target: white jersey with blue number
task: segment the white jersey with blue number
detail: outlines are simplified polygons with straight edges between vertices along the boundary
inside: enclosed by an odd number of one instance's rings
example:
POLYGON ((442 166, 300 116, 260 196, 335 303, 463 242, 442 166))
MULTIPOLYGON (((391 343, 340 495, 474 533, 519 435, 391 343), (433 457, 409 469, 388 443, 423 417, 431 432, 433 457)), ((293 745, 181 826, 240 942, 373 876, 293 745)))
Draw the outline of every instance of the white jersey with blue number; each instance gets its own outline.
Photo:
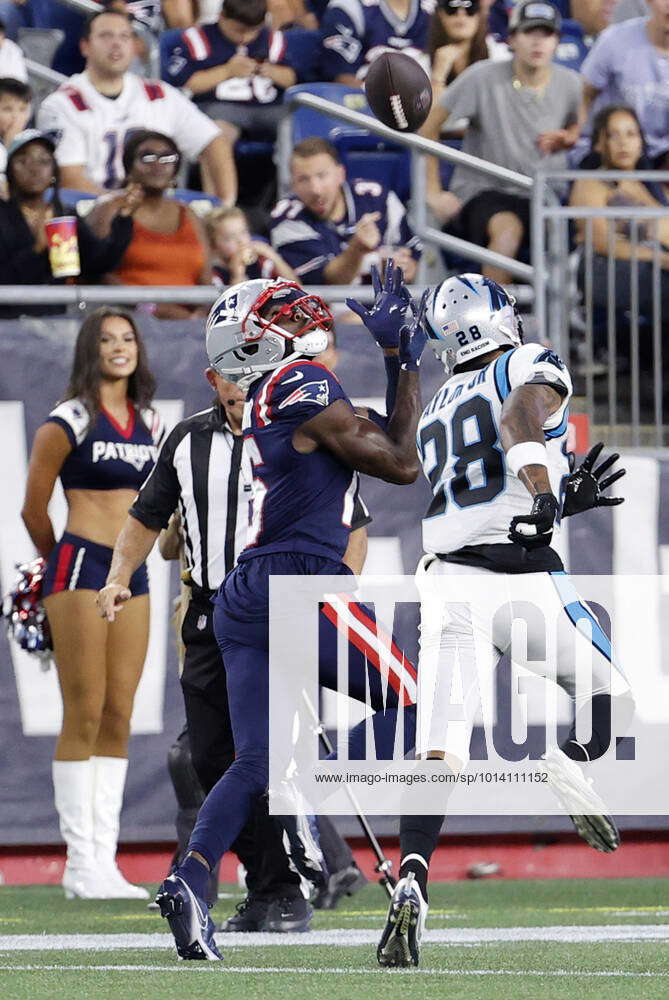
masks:
POLYGON ((456 551, 465 546, 507 543, 510 522, 514 516, 529 514, 533 500, 523 483, 509 469, 499 437, 500 421, 503 403, 514 388, 529 384, 544 384, 555 388, 562 396, 561 406, 544 424, 550 483, 555 495, 560 498, 562 481, 569 471, 566 450, 568 404, 572 389, 571 379, 565 365, 556 354, 536 344, 527 344, 506 352, 485 368, 451 376, 424 410, 418 426, 417 441, 424 472, 431 486, 433 498, 423 524, 423 544, 426 552, 443 554, 456 551))

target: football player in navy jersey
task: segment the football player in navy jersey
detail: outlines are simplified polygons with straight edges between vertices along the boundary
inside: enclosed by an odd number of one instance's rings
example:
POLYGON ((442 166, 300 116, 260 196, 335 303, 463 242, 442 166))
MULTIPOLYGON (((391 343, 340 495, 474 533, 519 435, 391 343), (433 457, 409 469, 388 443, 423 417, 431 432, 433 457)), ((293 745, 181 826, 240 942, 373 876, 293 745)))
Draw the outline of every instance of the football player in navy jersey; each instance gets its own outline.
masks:
POLYGON ((429 75, 430 69, 429 58, 425 52, 430 21, 435 8, 435 0, 330 0, 322 20, 323 53, 321 66, 324 78, 355 87, 361 87, 370 65, 382 53, 388 51, 400 51, 416 59, 429 75))
POLYGON ((292 188, 295 196, 279 201, 272 214, 271 231, 272 245, 292 268, 304 284, 346 284, 369 279, 371 266, 391 257, 402 268, 405 280, 412 282, 421 253, 421 244, 410 228, 404 206, 395 192, 372 180, 354 179, 349 182, 334 146, 324 138, 315 137, 304 140, 293 148, 291 160, 292 188))
MULTIPOLYGON (((410 299, 397 271, 390 264, 383 289, 376 280, 377 296, 371 312, 354 302, 385 354, 389 380, 389 417, 357 415, 335 376, 312 358, 327 347, 327 332, 334 320, 324 302, 291 282, 254 280, 227 290, 213 307, 207 325, 207 348, 212 368, 248 390, 244 421, 245 439, 254 469, 253 519, 250 542, 215 597, 214 629, 225 664, 230 713, 235 743, 235 760, 202 805, 184 863, 162 883, 157 898, 163 916, 167 917, 181 958, 219 960, 204 899, 209 872, 229 847, 268 784, 269 650, 269 581, 271 575, 352 575, 341 560, 347 545, 359 470, 398 485, 415 481, 418 469, 414 439, 420 408, 418 366, 426 338, 422 326, 424 302, 407 325, 403 325, 410 299)), ((393 711, 414 701, 416 673, 392 640, 383 638, 369 609, 351 604, 343 628, 349 639, 349 693, 363 700, 369 684, 378 745, 383 735, 394 739, 393 711), (381 691, 380 643, 389 663, 386 700, 381 691)), ((316 882, 319 867, 303 816, 285 818, 294 863, 316 882)), ((320 680, 336 690, 337 616, 327 602, 322 608, 320 680)), ((113 616, 116 605, 110 592, 108 612, 113 616)))
POLYGON ((148 578, 145 565, 133 575, 123 628, 100 619, 94 597, 105 581, 116 537, 139 488, 153 466, 163 434, 162 420, 151 405, 155 385, 139 333, 129 312, 104 306, 85 319, 78 336, 70 380, 63 399, 37 431, 32 450, 22 517, 36 549, 47 561, 43 589, 63 703, 63 722, 53 765, 55 803, 68 852, 63 882, 67 897, 98 898, 147 898, 148 892, 125 881, 115 862, 121 805, 125 783, 130 719, 147 649, 149 624, 148 578), (65 532, 57 543, 47 508, 59 476, 69 505, 65 532))

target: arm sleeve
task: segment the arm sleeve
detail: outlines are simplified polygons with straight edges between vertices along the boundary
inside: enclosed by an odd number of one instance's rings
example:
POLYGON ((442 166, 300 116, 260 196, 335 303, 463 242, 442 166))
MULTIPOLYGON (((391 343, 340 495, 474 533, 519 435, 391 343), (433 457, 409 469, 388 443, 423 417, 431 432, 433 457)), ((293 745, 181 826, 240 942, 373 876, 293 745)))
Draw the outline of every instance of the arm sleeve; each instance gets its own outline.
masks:
POLYGON ((183 32, 170 31, 164 33, 160 40, 160 62, 162 79, 177 88, 183 87, 197 69, 202 67, 192 58, 183 32))
POLYGON ((584 80, 598 90, 603 90, 609 82, 615 58, 615 34, 618 29, 614 26, 609 26, 597 39, 582 64, 580 72, 584 80))
POLYGON ((112 221, 109 235, 101 239, 94 234, 84 219, 78 218, 77 228, 81 260, 81 267, 82 273, 87 280, 98 278, 116 269, 120 262, 132 239, 133 231, 133 224, 131 216, 125 217, 117 215, 112 221))
POLYGON ((449 112, 449 119, 456 121, 466 119, 473 123, 476 119, 478 111, 478 99, 480 84, 481 67, 485 67, 488 61, 483 61, 467 68, 448 86, 439 99, 440 105, 449 112))
POLYGON ((422 245, 419 238, 412 231, 404 205, 394 191, 388 191, 386 202, 386 213, 387 225, 383 243, 392 246, 402 246, 408 248, 415 260, 419 260, 422 252, 422 245))
POLYGON ((217 125, 188 99, 183 93, 165 84, 170 105, 172 128, 171 134, 179 137, 179 144, 182 152, 187 159, 196 160, 213 139, 222 134, 217 125))
POLYGON ((130 515, 151 530, 158 531, 166 527, 172 514, 177 508, 181 490, 173 460, 175 451, 183 435, 178 424, 169 435, 160 451, 153 469, 145 481, 129 511, 130 515))
MULTIPOLYGON (((561 428, 567 417, 567 410, 572 391, 572 381, 566 366, 557 354, 536 344, 527 344, 511 352, 507 352, 509 356, 507 367, 509 391, 521 385, 546 385, 556 390, 562 398, 561 405, 555 413, 551 414, 544 425, 544 431, 551 432, 561 428)), ((504 354, 498 361, 504 361, 504 354)))
POLYGON ((321 65, 322 77, 326 80, 333 80, 338 76, 344 74, 356 74, 364 59, 364 34, 365 30, 363 10, 358 0, 335 0, 329 3, 321 24, 323 53, 321 65))
POLYGON ((90 417, 86 408, 78 399, 69 399, 61 403, 53 409, 45 422, 53 422, 63 428, 74 450, 86 438, 90 423, 90 417))
POLYGON ((295 271, 299 278, 306 284, 317 284, 324 283, 324 268, 332 257, 332 253, 324 253, 323 243, 317 231, 303 221, 283 217, 271 229, 271 241, 274 248, 295 271))

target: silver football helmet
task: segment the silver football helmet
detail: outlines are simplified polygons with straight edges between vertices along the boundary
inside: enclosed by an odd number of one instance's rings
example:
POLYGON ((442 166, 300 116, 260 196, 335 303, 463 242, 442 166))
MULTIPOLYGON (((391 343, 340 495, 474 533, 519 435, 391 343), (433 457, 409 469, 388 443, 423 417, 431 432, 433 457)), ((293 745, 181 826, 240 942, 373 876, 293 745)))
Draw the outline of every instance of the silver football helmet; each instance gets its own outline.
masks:
POLYGON ((228 288, 217 300, 210 311, 206 324, 206 347, 211 367, 221 375, 246 389, 258 374, 273 370, 288 357, 315 356, 328 347, 327 333, 333 327, 333 317, 325 302, 318 296, 309 294, 297 284, 283 279, 253 279, 228 288), (292 333, 280 324, 287 319, 298 320, 301 325, 292 333))
POLYGON ((467 273, 447 279, 437 286, 428 301, 425 327, 433 349, 449 376, 459 366, 475 357, 506 346, 515 347, 522 343, 522 323, 515 307, 515 299, 498 282, 475 273, 467 273))

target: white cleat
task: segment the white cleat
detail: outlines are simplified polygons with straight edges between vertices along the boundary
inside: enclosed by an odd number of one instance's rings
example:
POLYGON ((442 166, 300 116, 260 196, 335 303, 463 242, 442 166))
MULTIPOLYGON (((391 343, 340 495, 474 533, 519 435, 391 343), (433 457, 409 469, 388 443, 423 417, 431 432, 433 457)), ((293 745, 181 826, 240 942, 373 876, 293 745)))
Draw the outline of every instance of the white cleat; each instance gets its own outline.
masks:
POLYGON ((149 892, 141 886, 135 885, 126 880, 122 873, 115 863, 111 865, 102 867, 101 872, 101 878, 105 887, 106 894, 106 898, 111 899, 131 899, 146 900, 150 898, 149 892))
POLYGON ((592 779, 585 777, 577 762, 570 759, 556 746, 547 751, 543 758, 545 769, 548 775, 548 782, 556 797, 570 817, 579 835, 592 847, 600 852, 609 853, 614 851, 620 846, 620 836, 613 818, 608 815, 606 805, 592 788, 592 779))
POLYGON ((377 960, 382 967, 399 967, 418 966, 420 945, 428 910, 428 905, 424 898, 412 872, 406 878, 400 879, 396 886, 390 901, 386 923, 377 950, 377 960))
POLYGON ((66 899, 70 900, 75 898, 86 899, 107 899, 107 887, 96 866, 92 866, 75 868, 66 864, 61 883, 64 890, 66 899))

